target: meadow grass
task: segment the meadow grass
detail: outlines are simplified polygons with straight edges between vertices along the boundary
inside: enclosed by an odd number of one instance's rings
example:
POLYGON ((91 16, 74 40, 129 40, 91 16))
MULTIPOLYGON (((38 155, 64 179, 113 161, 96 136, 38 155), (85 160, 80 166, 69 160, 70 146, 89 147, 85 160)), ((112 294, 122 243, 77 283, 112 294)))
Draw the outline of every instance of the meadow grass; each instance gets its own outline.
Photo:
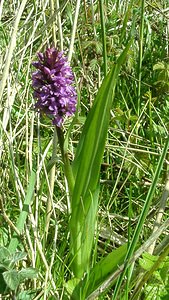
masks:
POLYGON ((169 96, 169 10, 168 1, 104 0, 95 1, 23 0, 2 1, 0 3, 0 139, 0 223, 0 299, 111 299, 115 300, 158 299, 167 300, 169 296, 169 273, 168 203, 169 187, 168 155, 169 139, 168 134, 169 96), (31 75, 34 69, 31 63, 37 59, 37 52, 43 52, 52 45, 64 51, 74 71, 78 101, 75 117, 66 120, 61 131, 53 126, 50 119, 35 112, 31 75))

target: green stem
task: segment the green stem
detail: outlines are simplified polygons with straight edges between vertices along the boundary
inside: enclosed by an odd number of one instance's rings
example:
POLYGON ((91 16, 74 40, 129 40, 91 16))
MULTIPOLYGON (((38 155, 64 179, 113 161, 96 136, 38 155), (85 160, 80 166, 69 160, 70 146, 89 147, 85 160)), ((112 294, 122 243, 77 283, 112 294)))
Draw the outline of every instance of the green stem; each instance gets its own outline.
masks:
POLYGON ((72 195, 74 186, 74 178, 72 170, 69 159, 67 149, 65 147, 64 139, 64 135, 62 129, 58 127, 56 127, 58 137, 58 141, 60 146, 62 158, 63 159, 65 175, 68 183, 69 190, 70 196, 72 195))
MULTIPOLYGON (((54 164, 50 171, 49 188, 49 192, 46 211, 46 216, 45 233, 45 242, 46 242, 48 234, 49 227, 51 215, 52 214, 52 210, 53 194, 54 189, 55 175, 55 168, 56 170, 55 164, 54 164)), ((52 158, 53 162, 55 158, 56 157, 57 145, 57 134, 56 129, 54 129, 53 143, 52 158)))

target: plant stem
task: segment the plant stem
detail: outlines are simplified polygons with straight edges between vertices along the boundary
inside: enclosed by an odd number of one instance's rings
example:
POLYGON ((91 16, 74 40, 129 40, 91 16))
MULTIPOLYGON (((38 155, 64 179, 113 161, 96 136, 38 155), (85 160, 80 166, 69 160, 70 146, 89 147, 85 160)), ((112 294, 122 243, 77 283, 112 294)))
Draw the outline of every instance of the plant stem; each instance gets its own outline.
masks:
MULTIPOLYGON (((56 170, 55 164, 54 164, 50 171, 49 188, 49 194, 47 204, 46 213, 46 217, 45 234, 45 242, 47 239, 48 233, 50 221, 51 216, 52 212, 53 192, 54 188, 55 174, 55 168, 56 170)), ((57 133, 55 127, 54 129, 53 142, 52 159, 54 159, 56 155, 57 143, 57 133)))
POLYGON ((65 175, 68 183, 69 190, 70 196, 72 195, 74 186, 74 178, 72 170, 69 159, 67 149, 65 148, 64 141, 64 137, 62 129, 58 127, 56 127, 57 132, 58 140, 60 146, 62 158, 63 159, 65 175))

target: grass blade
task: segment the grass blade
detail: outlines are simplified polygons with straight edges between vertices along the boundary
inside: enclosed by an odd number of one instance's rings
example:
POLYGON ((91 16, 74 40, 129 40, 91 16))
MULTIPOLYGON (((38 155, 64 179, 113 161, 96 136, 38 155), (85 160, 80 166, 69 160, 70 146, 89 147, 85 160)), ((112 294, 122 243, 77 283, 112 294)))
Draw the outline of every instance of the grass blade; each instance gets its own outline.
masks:
POLYGON ((126 273, 126 271, 128 267, 128 262, 133 254, 137 243, 139 238, 140 233, 143 227, 148 211, 153 197, 155 192, 156 186, 158 182, 159 177, 163 166, 164 160, 166 156, 169 146, 169 136, 168 136, 163 150, 157 166, 156 173, 155 171, 154 179, 148 192, 147 197, 145 201, 145 203, 137 225, 135 231, 130 245, 129 246, 127 254, 125 259, 126 263, 124 271, 119 278, 115 289, 113 298, 114 300, 117 299, 117 296, 123 279, 126 273))
MULTIPOLYGON (((27 216, 28 216, 29 210, 29 206, 31 202, 33 196, 35 183, 36 183, 36 173, 33 169, 32 172, 30 176, 30 180, 25 199, 23 206, 23 208, 20 214, 17 222, 16 227, 19 231, 21 233, 23 231, 27 216)), ((17 234, 15 232, 11 240, 9 245, 8 250, 13 253, 16 249, 18 245, 19 241, 19 238, 17 234)))
POLYGON ((13 52, 15 48, 16 44, 17 32, 19 23, 24 9, 27 2, 27 0, 23 0, 20 6, 15 20, 14 27, 9 47, 6 61, 2 76, 2 79, 0 85, 0 110, 1 112, 2 99, 3 93, 6 83, 9 71, 10 65, 12 58, 13 52))

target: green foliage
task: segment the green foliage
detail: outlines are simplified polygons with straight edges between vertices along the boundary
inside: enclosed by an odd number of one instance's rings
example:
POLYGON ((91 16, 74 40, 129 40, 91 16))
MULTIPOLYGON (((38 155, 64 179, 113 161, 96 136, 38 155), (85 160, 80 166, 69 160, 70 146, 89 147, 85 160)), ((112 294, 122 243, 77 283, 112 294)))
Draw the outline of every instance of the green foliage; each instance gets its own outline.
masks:
MULTIPOLYGON (((168 290, 169 284, 168 286, 169 280, 169 275, 168 271, 169 267, 169 257, 167 256, 161 263, 158 267, 152 274, 151 278, 147 283, 145 289, 145 295, 146 299, 153 299, 153 293, 156 293, 156 299, 165 299, 169 294, 169 288, 168 290)), ((157 256, 152 255, 148 253, 144 253, 140 259, 139 258, 139 263, 142 268, 146 271, 151 271, 152 267, 153 267, 155 262, 157 262, 159 257, 157 256)))
MULTIPOLYGON (((115 250, 114 250, 105 257, 100 260, 93 268, 87 276, 87 281, 85 277, 82 289, 85 290, 85 296, 89 295, 93 292, 111 275, 112 275, 123 262, 127 251, 127 244, 125 244, 115 250)), ((116 282, 112 282, 113 285, 116 282)))
POLYGON ((73 164, 73 170, 75 181, 74 191, 72 197, 71 209, 72 209, 70 225, 71 239, 71 250, 73 257, 73 270, 76 277, 81 278, 86 270, 89 270, 89 264, 92 247, 95 228, 97 209, 98 211, 98 182, 101 163, 103 155, 109 122, 110 111, 111 107, 117 80, 121 65, 124 61, 131 43, 130 41, 115 65, 104 80, 86 120, 73 164))
POLYGON ((167 286, 163 283, 158 280, 154 280, 154 282, 150 283, 147 285, 146 286, 144 290, 145 290, 145 292, 144 296, 146 300, 154 300, 152 299, 159 300, 167 300, 169 295, 169 290, 167 286))
POLYGON ((165 62, 159 62, 153 66, 153 70, 157 72, 157 80, 154 84, 158 90, 158 92, 164 93, 168 93, 169 91, 169 63, 165 62))
POLYGON ((27 254, 24 252, 20 252, 10 253, 10 251, 6 248, 2 246, 0 246, 0 278, 1 282, 0 289, 0 294, 4 294, 10 291, 8 290, 16 291, 20 284, 26 279, 33 279, 37 276, 38 272, 35 268, 27 268, 19 270, 16 266, 16 262, 17 263, 21 261, 25 258, 27 254))
POLYGON ((16 290, 19 285, 20 281, 20 278, 18 272, 15 270, 10 270, 8 271, 4 271, 3 274, 4 281, 5 281, 7 286, 12 290, 16 290))
POLYGON ((20 300, 33 300, 35 298, 36 292, 37 291, 22 291, 18 294, 17 299, 20 300))
MULTIPOLYGON (((94 1, 80 1, 80 11, 76 10, 78 1, 9 0, 0 2, 0 77, 1 81, 0 98, 0 240, 1 247, 0 256, 0 293, 5 299, 30 300, 34 298, 59 299, 81 298, 96 292, 102 287, 102 293, 96 295, 98 299, 112 300, 115 287, 112 281, 106 288, 102 283, 119 268, 115 262, 123 263, 126 249, 125 243, 128 242, 128 251, 132 249, 132 237, 136 237, 134 244, 144 246, 152 232, 161 203, 161 199, 167 195, 165 184, 168 174, 168 150, 164 158, 163 151, 165 142, 168 135, 169 117, 168 22, 168 10, 167 1, 162 0, 152 1, 123 0, 107 1, 94 1), (68 189, 64 179, 64 169, 61 153, 56 141, 56 152, 53 157, 52 143, 54 128, 44 116, 39 117, 34 111, 33 91, 31 87, 31 62, 36 60, 36 53, 53 44, 55 34, 58 49, 63 48, 67 55, 73 38, 72 58, 71 63, 75 74, 79 100, 77 113, 73 122, 66 120, 63 129, 66 138, 65 147, 75 176, 76 186, 72 200, 68 194, 68 189), (115 80, 110 78, 113 74, 112 67, 117 70, 117 61, 126 47, 130 33, 133 38, 120 71, 116 73, 115 80), (158 163, 162 155, 164 160, 158 178, 154 181, 158 163), (149 191, 154 191, 148 204, 145 215, 143 212, 149 191), (32 280, 35 274, 32 266, 39 270, 40 275, 32 280), (46 220, 50 214, 48 234, 47 235, 46 220), (115 95, 107 107, 107 99, 112 97, 108 92, 115 95), (50 198, 52 203, 49 215, 47 209, 50 198), (52 189, 52 171, 56 165, 53 177, 54 189, 52 189), (109 73, 108 78, 104 80, 106 72, 106 65, 109 73), (22 3, 25 3, 24 11, 20 10, 22 3), (77 15, 77 26, 73 27, 75 20, 77 15), (80 232, 78 242, 75 235, 80 232), (80 279, 75 278, 72 269, 80 279), (74 212, 70 221, 72 207, 74 212), (25 260, 26 253, 29 259, 25 260)), ((159 247, 167 242, 167 227, 155 242, 155 256, 143 255, 139 262, 130 267, 116 297, 127 300, 131 298, 139 277, 140 264, 145 268, 144 273, 149 272, 160 256, 159 247)), ((142 288, 143 292, 139 299, 169 299, 168 263, 166 258, 150 276, 142 288)), ((161 223, 168 218, 167 203, 162 203, 163 211, 161 223)), ((130 252, 131 259, 135 255, 130 252)))
MULTIPOLYGON (((17 223, 17 228, 20 233, 22 233, 28 214, 29 210, 29 206, 31 202, 34 192, 34 188, 36 181, 36 175, 34 170, 33 169, 30 176, 30 180, 27 192, 24 203, 23 208, 19 216, 17 223)), ((15 233, 13 237, 10 242, 9 247, 8 246, 9 251, 13 252, 15 251, 17 247, 19 242, 19 238, 17 234, 15 233)))

